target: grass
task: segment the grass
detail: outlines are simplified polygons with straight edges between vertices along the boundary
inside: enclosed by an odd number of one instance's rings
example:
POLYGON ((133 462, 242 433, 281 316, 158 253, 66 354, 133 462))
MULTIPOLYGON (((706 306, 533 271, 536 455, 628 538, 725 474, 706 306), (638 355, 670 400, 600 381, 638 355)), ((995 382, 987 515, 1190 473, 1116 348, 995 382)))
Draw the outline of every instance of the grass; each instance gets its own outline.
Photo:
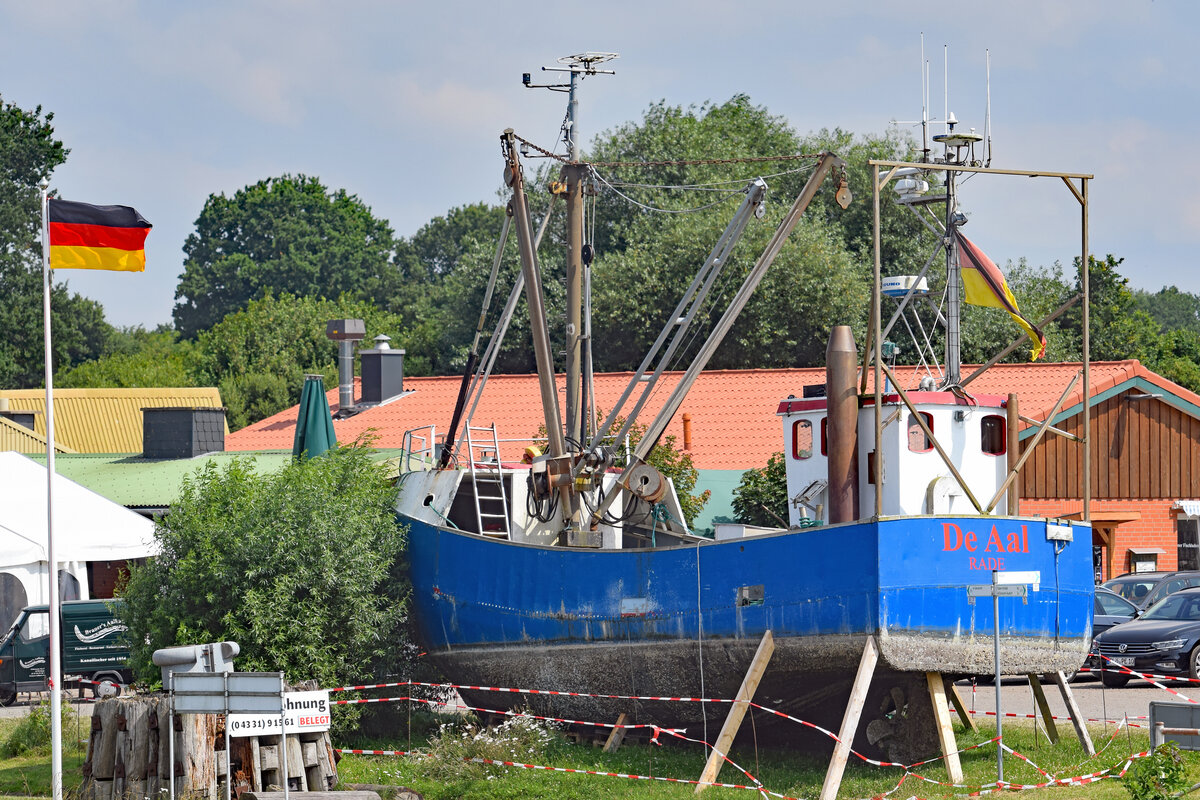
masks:
MULTIPOLYGON (((558 800, 594 800, 598 798, 692 798, 695 787, 689 784, 505 767, 492 768, 490 776, 480 768, 447 781, 446 772, 426 757, 344 756, 338 767, 341 782, 406 786, 421 793, 427 800, 544 798, 558 800)), ((507 759, 551 767, 694 780, 701 774, 706 757, 700 746, 669 743, 664 736, 664 746, 625 744, 617 753, 607 754, 589 744, 573 744, 558 736, 539 752, 507 759)), ((1069 726, 1060 726, 1060 743, 1051 746, 1043 733, 1032 726, 1009 723, 1005 727, 1005 743, 1057 778, 1073 777, 1107 770, 1119 771, 1130 754, 1148 750, 1148 736, 1144 729, 1126 729, 1115 736, 1099 727, 1090 730, 1100 754, 1092 759, 1087 758, 1069 726)), ((815 798, 820 792, 832 745, 823 757, 802 754, 776 746, 755 748, 752 742, 735 747, 731 757, 760 780, 765 790, 789 797, 815 798)), ((852 757, 838 795, 843 798, 877 797, 894 790, 904 775, 903 769, 870 766, 852 757)), ((983 745, 960 755, 967 785, 978 786, 996 781, 996 748, 988 742, 995 728, 982 728, 977 734, 955 729, 960 747, 983 745)), ((1120 780, 1110 779, 1082 786, 1054 787, 1043 790, 1057 797, 1096 800, 1125 799, 1129 796, 1120 780)), ((960 796, 969 790, 926 782, 910 774, 894 796, 930 798, 960 796)), ((1027 762, 1005 754, 1005 779, 1011 783, 1037 784, 1048 780, 1027 762)), ((759 797, 759 793, 742 789, 714 787, 704 793, 709 799, 759 797)), ((404 732, 395 741, 338 745, 366 749, 409 749, 404 732)), ((948 782, 940 760, 913 770, 931 781, 948 782)), ((1190 782, 1200 781, 1200 753, 1184 753, 1190 782)), ((752 782, 727 763, 717 781, 740 784, 752 782)), ((429 743, 418 738, 412 742, 413 749, 426 748, 429 743)))
MULTIPOLYGON (((0 797, 51 797, 51 747, 46 744, 19 755, 0 758, 0 797)), ((85 757, 85 741, 90 730, 83 717, 74 714, 73 723, 63 725, 64 745, 62 759, 64 793, 73 793, 77 790, 82 780, 81 767, 85 757)), ((0 718, 0 745, 7 741, 22 724, 25 718, 0 718)))
MULTIPOLYGON (((411 787, 429 800, 540 800, 693 798, 693 784, 504 767, 448 769, 449 763, 476 754, 557 768, 692 780, 700 775, 707 757, 700 745, 681 743, 663 735, 663 746, 628 742, 611 755, 588 743, 571 743, 564 735, 520 734, 497 744, 502 737, 473 730, 462 736, 463 719, 414 714, 411 745, 407 725, 397 725, 395 737, 388 740, 335 742, 335 746, 368 749, 430 749, 443 753, 440 763, 427 758, 347 755, 337 765, 342 784, 363 783, 411 787), (438 724, 452 726, 438 738, 438 724)), ((1005 743, 1056 777, 1072 777, 1122 767, 1130 754, 1149 749, 1145 729, 1125 729, 1114 736, 1112 729, 1090 728, 1100 755, 1088 760, 1068 725, 1060 725, 1061 740, 1053 746, 1031 724, 1005 723, 1005 743)), ((832 746, 821 756, 804 755, 777 745, 756 747, 752 740, 736 746, 730 757, 758 778, 767 791, 790 797, 815 798, 819 793, 832 746)), ((50 753, 48 747, 0 761, 0 797, 50 797, 50 753)), ((876 797, 896 789, 904 770, 871 766, 851 758, 838 796, 844 798, 876 797)), ((996 781, 996 749, 988 741, 995 729, 989 727, 972 734, 956 727, 959 746, 982 745, 961 755, 966 785, 979 786, 996 781)), ((69 797, 80 785, 86 724, 64 727, 64 790, 69 797)), ((1119 780, 1041 790, 1055 797, 1090 800, 1126 800, 1128 794, 1119 780)), ((969 791, 926 782, 910 775, 893 797, 949 798, 969 791)), ((1006 754, 1004 775, 1009 782, 1033 784, 1047 780, 1032 765, 1006 754)), ((704 793, 709 799, 761 797, 749 790, 713 787, 704 793)), ((913 770, 931 781, 947 781, 940 760, 913 770)), ((1190 783, 1200 781, 1200 753, 1184 753, 1190 783)), ((717 780, 742 785, 752 782, 727 763, 717 780)), ((0 744, 7 740, 21 719, 0 719, 0 744)))

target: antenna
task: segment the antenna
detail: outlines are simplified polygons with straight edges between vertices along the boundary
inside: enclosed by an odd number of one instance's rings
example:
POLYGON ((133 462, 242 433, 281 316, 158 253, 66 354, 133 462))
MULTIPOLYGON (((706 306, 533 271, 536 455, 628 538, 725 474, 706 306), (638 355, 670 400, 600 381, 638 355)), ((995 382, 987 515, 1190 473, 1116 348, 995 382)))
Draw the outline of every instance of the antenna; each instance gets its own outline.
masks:
POLYGON ((922 160, 928 161, 930 149, 928 145, 928 104, 929 100, 928 71, 928 65, 925 57, 923 32, 921 32, 920 40, 921 62, 922 122, 922 160))
POLYGON ((991 115, 990 90, 990 50, 985 48, 986 101, 985 118, 984 125, 985 147, 985 167, 990 167, 992 156, 991 115))
POLYGON ((579 143, 581 139, 578 122, 578 100, 576 92, 578 81, 585 77, 600 74, 616 74, 613 70, 596 69, 598 65, 619 57, 619 53, 589 51, 582 53, 561 57, 556 60, 563 67, 542 67, 542 72, 564 72, 570 74, 569 83, 563 84, 532 84, 530 73, 522 73, 522 83, 527 88, 544 88, 554 91, 564 91, 569 93, 567 117, 563 125, 563 139, 568 148, 570 161, 580 161, 579 143))

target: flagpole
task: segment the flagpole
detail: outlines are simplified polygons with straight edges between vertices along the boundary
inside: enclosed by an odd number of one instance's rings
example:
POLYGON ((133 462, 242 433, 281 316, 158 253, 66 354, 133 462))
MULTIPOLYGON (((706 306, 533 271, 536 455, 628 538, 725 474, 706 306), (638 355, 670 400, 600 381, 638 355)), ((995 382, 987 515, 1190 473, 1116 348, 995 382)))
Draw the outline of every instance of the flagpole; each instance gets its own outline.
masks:
POLYGON ((43 298, 46 429, 47 451, 47 535, 46 557, 48 563, 50 652, 49 657, 49 686, 51 699, 52 789, 52 800, 63 800, 62 777, 61 681, 61 621, 57 563, 55 558, 53 528, 53 479, 55 475, 53 413, 51 315, 51 283, 49 259, 48 180, 44 179, 40 182, 42 221, 43 298))

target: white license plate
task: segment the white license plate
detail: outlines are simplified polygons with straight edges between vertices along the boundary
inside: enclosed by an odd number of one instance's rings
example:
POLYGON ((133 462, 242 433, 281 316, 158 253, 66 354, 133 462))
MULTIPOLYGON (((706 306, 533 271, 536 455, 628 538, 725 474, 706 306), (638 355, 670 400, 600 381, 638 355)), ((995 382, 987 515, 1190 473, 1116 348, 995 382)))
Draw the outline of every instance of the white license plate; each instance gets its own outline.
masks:
POLYGON ((1118 666, 1133 667, 1135 659, 1131 656, 1115 656, 1110 658, 1112 663, 1118 666))

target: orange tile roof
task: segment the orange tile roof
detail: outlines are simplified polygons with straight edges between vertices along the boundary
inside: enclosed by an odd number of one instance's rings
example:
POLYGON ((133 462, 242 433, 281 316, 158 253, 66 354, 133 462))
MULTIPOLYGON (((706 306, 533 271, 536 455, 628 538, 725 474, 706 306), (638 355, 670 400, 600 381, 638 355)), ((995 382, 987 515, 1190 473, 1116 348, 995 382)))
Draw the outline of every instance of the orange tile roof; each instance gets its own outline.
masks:
MULTIPOLYGON (((691 453, 698 469, 744 469, 764 465, 771 454, 782 450, 782 426, 775 414, 780 401, 791 395, 800 396, 804 385, 824 383, 824 368, 755 370, 717 370, 702 373, 666 430, 677 437, 677 445, 683 445, 682 413, 691 417, 691 453)), ((432 424, 443 433, 449 424, 461 377, 405 377, 406 395, 333 424, 339 441, 346 443, 366 432, 376 436, 378 447, 401 448, 404 431, 432 424)), ((518 440, 502 443, 502 458, 515 461, 543 420, 535 375, 493 375, 473 419, 476 425, 496 424, 500 439, 518 440)), ((1049 411, 1080 367, 1078 363, 997 364, 969 385, 970 393, 1018 394, 1023 415, 1039 419, 1049 411)), ((226 450, 289 449, 293 442, 297 408, 288 409, 227 436, 226 450)), ((1136 376, 1199 407, 1200 397, 1153 373, 1135 361, 1093 363, 1091 372, 1092 394, 1098 394, 1136 376)), ((596 374, 597 407, 608 413, 633 373, 596 374)), ((667 373, 639 420, 649 422, 678 382, 682 373, 667 373)), ((907 388, 916 382, 916 368, 899 367, 896 376, 907 388)), ((1077 404, 1083 395, 1078 387, 1063 409, 1077 404)), ((337 387, 326 392, 332 407, 336 409, 337 387)), ((558 392, 562 401, 564 380, 560 375, 558 392)))

